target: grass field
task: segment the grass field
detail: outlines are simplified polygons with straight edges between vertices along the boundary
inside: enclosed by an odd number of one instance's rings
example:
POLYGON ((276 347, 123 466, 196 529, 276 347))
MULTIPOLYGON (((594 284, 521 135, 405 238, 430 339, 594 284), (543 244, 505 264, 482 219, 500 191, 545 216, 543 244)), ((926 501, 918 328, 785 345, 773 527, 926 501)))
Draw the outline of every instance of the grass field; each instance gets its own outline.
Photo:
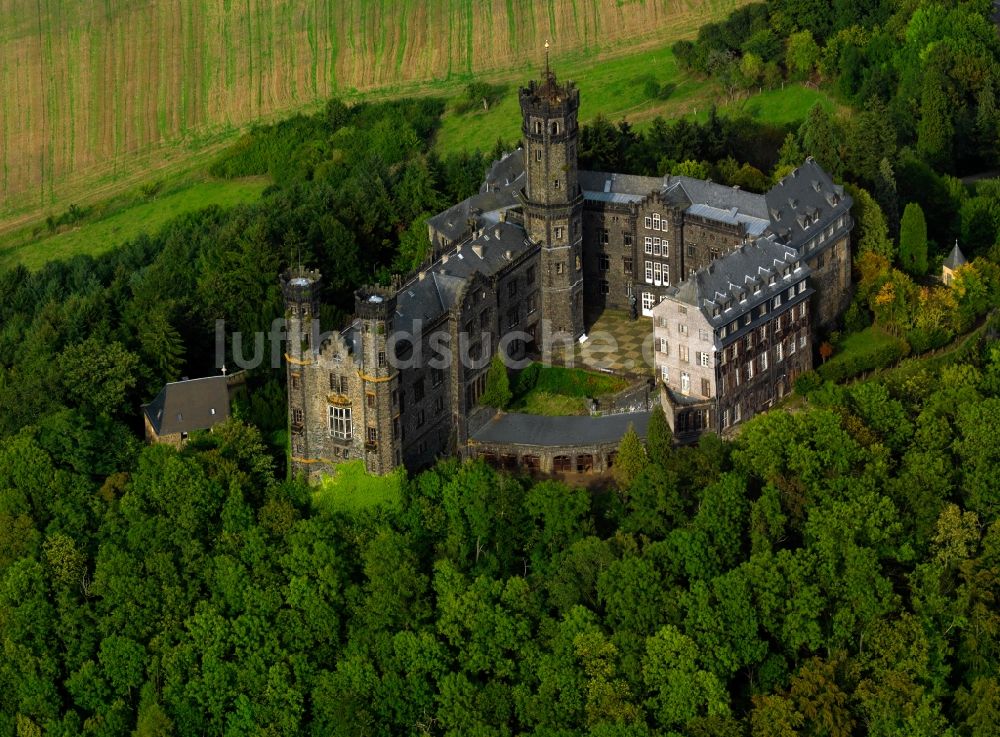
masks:
POLYGON ((546 366, 536 363, 530 365, 519 374, 514 382, 512 400, 508 411, 548 416, 585 415, 589 413, 589 399, 619 391, 628 386, 628 382, 618 377, 579 369, 554 366, 546 366))
POLYGON ((268 185, 268 181, 262 177, 242 180, 208 181, 193 183, 178 190, 124 208, 105 217, 95 217, 65 231, 52 235, 34 235, 32 231, 22 232, 0 239, 0 270, 19 263, 36 270, 49 260, 67 258, 79 254, 97 255, 143 232, 153 232, 171 219, 181 214, 213 205, 227 206, 255 200, 268 185))
POLYGON ((703 23, 719 18, 748 0, 396 0, 340 0, 334 3, 303 3, 290 0, 107 0, 98 4, 61 0, 0 0, 0 204, 0 230, 16 229, 70 203, 91 204, 148 178, 162 178, 229 141, 249 122, 274 119, 312 106, 336 93, 350 98, 378 90, 385 94, 454 94, 475 74, 516 82, 539 67, 544 38, 552 38, 554 62, 611 58, 654 47, 663 48, 677 38, 691 36, 703 23))
POLYGON ((384 477, 368 475, 365 470, 363 460, 345 462, 337 466, 336 475, 325 478, 322 484, 313 493, 313 505, 321 511, 332 512, 350 512, 380 506, 398 507, 401 501, 402 487, 406 477, 405 471, 401 470, 384 477))

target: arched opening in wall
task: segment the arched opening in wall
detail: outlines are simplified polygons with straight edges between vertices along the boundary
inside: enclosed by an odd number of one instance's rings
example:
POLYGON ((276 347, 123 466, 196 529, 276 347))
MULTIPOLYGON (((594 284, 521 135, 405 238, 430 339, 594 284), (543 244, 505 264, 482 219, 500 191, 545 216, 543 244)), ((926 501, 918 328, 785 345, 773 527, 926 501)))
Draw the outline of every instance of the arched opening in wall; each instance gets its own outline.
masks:
POLYGON ((484 452, 481 457, 487 465, 493 467, 497 467, 498 462, 496 453, 492 452, 484 452))
POLYGON ((593 470, 594 462, 594 458, 592 454, 582 454, 577 456, 576 470, 580 473, 588 473, 593 470))
POLYGON ((614 465, 617 458, 618 452, 617 450, 608 453, 606 459, 606 468, 611 469, 614 465))
POLYGON ((500 456, 500 467, 505 470, 511 471, 517 469, 517 456, 514 454, 504 454, 500 456))
POLYGON ((572 461, 570 456, 564 455, 560 455, 553 458, 553 470, 556 472, 570 472, 572 469, 572 461))
POLYGON ((536 472, 540 470, 541 466, 540 461, 540 457, 536 455, 524 455, 521 460, 523 467, 530 472, 536 472))
POLYGON ((539 135, 543 134, 543 123, 540 121, 534 121, 534 132, 539 135))
POLYGON ((550 127, 550 131, 551 135, 558 135, 560 131, 560 126, 558 121, 552 121, 550 127))

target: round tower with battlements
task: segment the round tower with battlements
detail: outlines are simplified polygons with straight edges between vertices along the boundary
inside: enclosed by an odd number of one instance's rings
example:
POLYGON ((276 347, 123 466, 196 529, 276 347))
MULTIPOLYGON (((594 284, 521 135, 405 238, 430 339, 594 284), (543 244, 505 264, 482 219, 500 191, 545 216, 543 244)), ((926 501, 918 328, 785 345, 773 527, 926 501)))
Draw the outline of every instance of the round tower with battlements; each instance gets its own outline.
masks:
POLYGON ((296 267, 288 270, 281 275, 280 280, 285 303, 286 333, 286 349, 285 354, 287 375, 288 415, 293 474, 309 473, 310 469, 306 460, 318 454, 322 444, 317 442, 317 438, 321 438, 325 428, 325 417, 312 411, 308 393, 308 383, 306 373, 315 361, 318 337, 320 333, 319 316, 319 296, 323 280, 319 271, 296 267))
POLYGON ((400 409, 398 396, 399 372, 394 366, 394 356, 390 355, 390 340, 396 308, 396 290, 390 287, 367 286, 355 291, 355 312, 360 324, 359 369, 363 398, 360 409, 361 420, 355 432, 362 433, 366 469, 371 473, 380 474, 388 473, 401 464, 400 409))

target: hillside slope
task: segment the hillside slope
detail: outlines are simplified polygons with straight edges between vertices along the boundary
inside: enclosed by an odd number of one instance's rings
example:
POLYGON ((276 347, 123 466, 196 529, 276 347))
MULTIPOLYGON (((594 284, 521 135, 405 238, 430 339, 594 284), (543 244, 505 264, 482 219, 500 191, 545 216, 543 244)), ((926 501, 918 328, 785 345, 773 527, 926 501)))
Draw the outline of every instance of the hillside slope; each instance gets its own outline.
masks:
POLYGON ((249 122, 294 110, 329 96, 466 78, 474 72, 525 69, 538 65, 545 38, 552 38, 554 57, 597 53, 690 35, 703 23, 719 17, 747 0, 349 0, 298 2, 290 0, 110 0, 96 4, 65 0, 0 0, 0 196, 0 218, 87 197, 111 181, 147 175, 249 122))

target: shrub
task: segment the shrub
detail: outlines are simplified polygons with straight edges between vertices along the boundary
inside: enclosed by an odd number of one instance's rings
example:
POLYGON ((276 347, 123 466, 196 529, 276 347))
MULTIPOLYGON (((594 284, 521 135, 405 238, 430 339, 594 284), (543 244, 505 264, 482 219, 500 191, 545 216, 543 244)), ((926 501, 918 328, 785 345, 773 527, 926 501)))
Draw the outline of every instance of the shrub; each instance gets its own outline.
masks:
POLYGON ((823 382, 819 375, 816 371, 807 371, 800 375, 795 381, 795 391, 802 396, 807 396, 821 386, 823 382))

